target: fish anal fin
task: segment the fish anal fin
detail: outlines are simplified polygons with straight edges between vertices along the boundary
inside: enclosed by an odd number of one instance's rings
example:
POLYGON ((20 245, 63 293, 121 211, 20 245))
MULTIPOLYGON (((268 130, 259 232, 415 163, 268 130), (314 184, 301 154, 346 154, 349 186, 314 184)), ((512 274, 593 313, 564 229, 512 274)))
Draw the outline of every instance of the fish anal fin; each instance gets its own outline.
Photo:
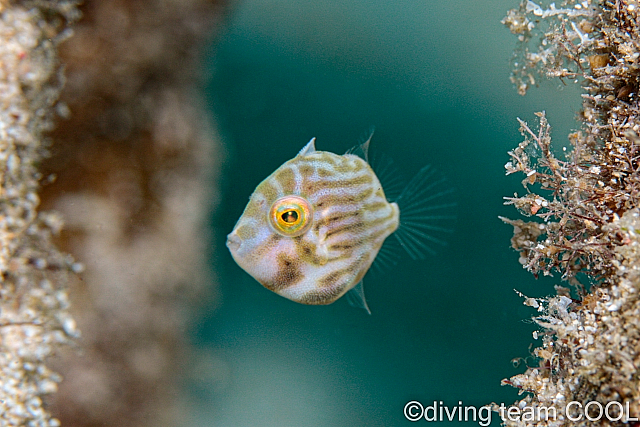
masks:
POLYGON ((372 264, 372 268, 379 271, 389 271, 396 265, 401 257, 402 246, 398 240, 390 239, 385 239, 377 255, 372 264))
POLYGON ((347 300, 350 305, 357 308, 364 309, 371 316, 371 312, 366 301, 363 288, 363 282, 361 279, 351 290, 346 293, 347 300))

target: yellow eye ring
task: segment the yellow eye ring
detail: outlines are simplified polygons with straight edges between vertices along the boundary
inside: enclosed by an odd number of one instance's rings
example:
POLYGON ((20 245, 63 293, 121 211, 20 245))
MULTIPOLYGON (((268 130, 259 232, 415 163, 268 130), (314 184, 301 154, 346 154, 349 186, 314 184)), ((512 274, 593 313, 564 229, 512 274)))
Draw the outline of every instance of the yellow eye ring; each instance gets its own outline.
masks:
POLYGON ((291 237, 299 236, 308 230, 312 222, 312 211, 310 203, 306 200, 298 196, 285 196, 275 201, 271 207, 269 215, 270 223, 273 229, 280 234, 284 236, 291 237))

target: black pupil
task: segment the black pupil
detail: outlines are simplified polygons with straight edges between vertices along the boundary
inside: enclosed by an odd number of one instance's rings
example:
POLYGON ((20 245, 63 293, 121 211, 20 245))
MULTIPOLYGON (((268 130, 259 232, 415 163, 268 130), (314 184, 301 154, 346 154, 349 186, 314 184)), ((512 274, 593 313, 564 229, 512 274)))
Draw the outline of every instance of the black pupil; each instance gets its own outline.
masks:
POLYGON ((284 213, 283 212, 282 217, 283 221, 287 223, 293 223, 297 221, 298 220, 298 216, 297 212, 293 211, 288 211, 284 213))

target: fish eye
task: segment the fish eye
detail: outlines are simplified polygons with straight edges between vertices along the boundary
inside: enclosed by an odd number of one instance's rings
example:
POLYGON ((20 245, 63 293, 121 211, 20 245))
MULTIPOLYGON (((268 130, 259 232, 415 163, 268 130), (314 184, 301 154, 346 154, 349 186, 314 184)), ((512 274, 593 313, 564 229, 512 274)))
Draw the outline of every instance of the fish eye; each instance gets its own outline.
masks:
POLYGON ((287 223, 294 223, 298 220, 299 216, 296 210, 289 210, 287 211, 281 215, 282 220, 287 223))
POLYGON ((312 220, 312 211, 311 206, 308 201, 301 197, 297 196, 285 196, 275 201, 270 210, 269 218, 271 226, 275 231, 284 236, 293 237, 300 235, 307 231, 311 224, 312 220))

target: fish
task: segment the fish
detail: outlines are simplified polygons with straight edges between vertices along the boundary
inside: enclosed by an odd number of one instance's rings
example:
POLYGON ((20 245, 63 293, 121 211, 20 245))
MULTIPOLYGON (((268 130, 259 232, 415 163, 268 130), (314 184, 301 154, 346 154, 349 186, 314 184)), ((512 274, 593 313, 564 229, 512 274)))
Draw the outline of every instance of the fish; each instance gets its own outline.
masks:
POLYGON ((438 213, 452 207, 453 203, 432 203, 451 193, 452 189, 440 189, 443 179, 430 181, 434 174, 429 165, 424 168, 409 182, 394 203, 388 200, 378 177, 368 162, 369 138, 365 143, 343 155, 316 150, 313 137, 294 158, 284 163, 258 185, 228 238, 226 244, 235 262, 245 271, 266 288, 290 300, 307 305, 324 305, 333 303, 348 292, 351 304, 363 308, 370 313, 363 291, 362 280, 379 253, 387 237, 394 234, 412 259, 422 258, 425 251, 433 252, 429 243, 445 244, 443 240, 434 236, 432 232, 449 232, 449 228, 433 222, 451 219, 450 215, 438 213))

